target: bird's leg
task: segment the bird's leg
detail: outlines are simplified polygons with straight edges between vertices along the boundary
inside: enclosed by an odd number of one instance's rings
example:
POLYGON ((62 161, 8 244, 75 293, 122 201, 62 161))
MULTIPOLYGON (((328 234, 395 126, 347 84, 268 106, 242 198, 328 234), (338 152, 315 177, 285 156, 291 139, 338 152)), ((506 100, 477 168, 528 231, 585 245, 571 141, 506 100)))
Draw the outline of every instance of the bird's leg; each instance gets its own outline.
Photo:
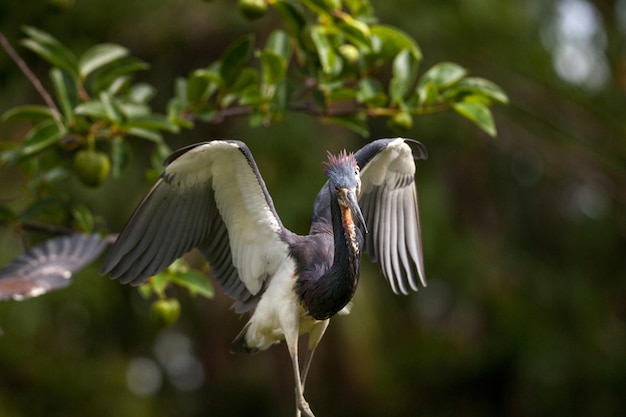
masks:
POLYGON ((309 370, 312 359, 316 348, 324 334, 327 327, 329 323, 329 320, 324 320, 316 325, 309 334, 307 354, 302 370, 301 375, 301 384, 303 391, 304 389, 305 383, 309 370))
POLYGON ((300 371, 298 357, 298 330, 295 331, 290 331, 285 333, 285 338, 291 359, 293 368, 295 385, 296 407, 296 417, 300 417, 302 411, 305 417, 315 417, 303 395, 303 386, 300 371))

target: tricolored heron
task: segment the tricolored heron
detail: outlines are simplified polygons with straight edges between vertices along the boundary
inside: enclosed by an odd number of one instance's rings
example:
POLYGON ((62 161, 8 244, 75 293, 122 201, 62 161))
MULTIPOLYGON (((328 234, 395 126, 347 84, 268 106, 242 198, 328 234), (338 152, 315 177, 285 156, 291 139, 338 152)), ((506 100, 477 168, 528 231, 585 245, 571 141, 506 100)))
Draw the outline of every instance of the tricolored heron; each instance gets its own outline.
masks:
POLYGON ((263 350, 284 339, 291 357, 295 379, 297 415, 314 416, 303 395, 304 385, 314 351, 323 335, 331 317, 346 307, 353 296, 358 282, 361 250, 379 263, 394 292, 406 294, 418 288, 418 279, 425 285, 417 196, 414 179, 416 159, 425 159, 427 155, 423 144, 409 139, 398 138, 373 141, 354 154, 329 155, 324 170, 328 180, 315 199, 309 235, 300 236, 290 231, 283 226, 250 151, 243 142, 219 140, 195 144, 176 151, 166 160, 164 172, 137 208, 106 258, 101 270, 124 283, 141 284, 192 248, 198 248, 208 261, 214 277, 230 297, 234 298, 236 312, 252 311, 251 317, 232 345, 232 351, 253 352, 263 350), (307 356, 301 370, 298 358, 298 337, 307 332, 309 336, 307 356))

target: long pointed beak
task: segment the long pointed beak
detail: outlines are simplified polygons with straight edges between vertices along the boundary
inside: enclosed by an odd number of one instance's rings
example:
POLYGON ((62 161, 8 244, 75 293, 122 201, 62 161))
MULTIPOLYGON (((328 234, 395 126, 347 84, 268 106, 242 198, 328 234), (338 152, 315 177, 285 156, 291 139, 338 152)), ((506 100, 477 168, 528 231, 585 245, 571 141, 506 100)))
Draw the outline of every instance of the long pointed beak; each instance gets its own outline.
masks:
POLYGON ((357 200, 356 194, 354 190, 348 190, 346 194, 346 202, 351 211, 353 215, 358 221, 362 227, 364 233, 368 233, 367 227, 357 200))

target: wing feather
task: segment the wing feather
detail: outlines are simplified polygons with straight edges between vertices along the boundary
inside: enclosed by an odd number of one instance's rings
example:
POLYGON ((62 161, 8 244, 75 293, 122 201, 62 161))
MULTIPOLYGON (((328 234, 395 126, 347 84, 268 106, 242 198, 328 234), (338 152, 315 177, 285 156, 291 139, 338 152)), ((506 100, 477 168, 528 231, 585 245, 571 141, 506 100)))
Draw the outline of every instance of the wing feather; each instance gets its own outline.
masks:
POLYGON ((426 159, 427 152, 421 143, 409 139, 397 138, 377 140, 365 146, 355 154, 361 173, 362 190, 359 200, 370 233, 366 234, 365 250, 373 261, 378 262, 383 273, 395 293, 408 294, 410 289, 417 291, 419 282, 426 286, 422 250, 421 233, 417 195, 414 176, 416 171, 414 159, 426 159))
POLYGON ((288 253, 288 247, 282 238, 286 232, 276 213, 271 199, 252 156, 245 144, 237 141, 213 141, 193 145, 175 152, 168 160, 164 173, 137 208, 105 260, 101 273, 108 273, 126 283, 140 284, 166 267, 178 257, 197 246, 207 259, 217 280, 228 294, 238 301, 235 309, 239 311, 252 307, 251 301, 265 286, 267 277, 272 275, 288 253))
POLYGON ((44 294, 52 290, 63 288, 70 284, 73 273, 79 270, 98 256, 109 242, 96 234, 87 235, 79 234, 75 234, 53 238, 31 249, 0 270, 0 300, 21 300, 44 294))

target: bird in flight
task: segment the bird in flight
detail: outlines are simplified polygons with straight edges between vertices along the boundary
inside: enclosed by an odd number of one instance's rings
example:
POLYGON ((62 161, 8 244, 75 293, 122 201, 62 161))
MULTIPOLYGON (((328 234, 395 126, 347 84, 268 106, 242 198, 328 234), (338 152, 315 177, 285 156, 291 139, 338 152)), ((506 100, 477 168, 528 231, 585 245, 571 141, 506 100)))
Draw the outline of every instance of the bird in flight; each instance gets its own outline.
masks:
POLYGON ((353 154, 343 152, 336 156, 329 154, 323 168, 328 180, 315 198, 309 235, 298 235, 285 228, 281 221, 251 153, 243 142, 231 140, 218 140, 194 144, 174 152, 165 162, 164 172, 136 209, 105 259, 101 272, 126 283, 139 285, 193 248, 197 248, 208 261, 213 275, 228 296, 234 299, 236 313, 251 312, 250 319, 232 344, 232 351, 254 352, 266 349, 284 339, 291 357, 296 389, 296 416, 315 417, 303 395, 305 381, 314 352, 332 316, 346 308, 357 288, 362 251, 376 262, 395 293, 407 294, 425 283, 417 194, 415 184, 415 159, 427 159, 426 149, 421 143, 410 139, 397 138, 375 140, 353 154), (298 338, 304 334, 309 334, 306 357, 301 368, 298 357, 298 338))

